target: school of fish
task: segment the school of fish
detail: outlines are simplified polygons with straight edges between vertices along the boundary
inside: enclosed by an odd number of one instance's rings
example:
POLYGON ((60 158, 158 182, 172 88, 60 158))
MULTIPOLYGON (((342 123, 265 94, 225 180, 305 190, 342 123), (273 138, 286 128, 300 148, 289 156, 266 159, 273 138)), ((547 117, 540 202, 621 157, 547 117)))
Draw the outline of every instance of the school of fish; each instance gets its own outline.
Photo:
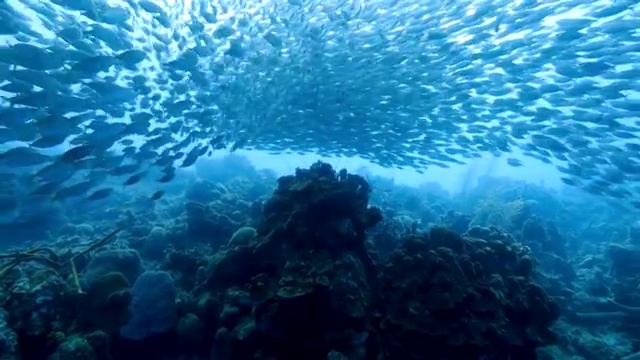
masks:
POLYGON ((153 201, 163 197, 162 185, 172 181, 178 169, 192 166, 198 159, 220 149, 258 149, 278 153, 311 151, 330 156, 359 156, 386 167, 407 167, 426 172, 431 166, 446 167, 490 153, 506 157, 509 166, 523 166, 523 160, 512 155, 515 150, 556 167, 563 175, 562 182, 602 197, 621 199, 640 209, 640 7, 636 0, 596 1, 494 0, 287 0, 125 0, 3 0, 0 9, 0 212, 18 211, 28 204, 83 198, 90 201, 104 199, 116 189, 146 181, 157 185, 148 194, 153 201))

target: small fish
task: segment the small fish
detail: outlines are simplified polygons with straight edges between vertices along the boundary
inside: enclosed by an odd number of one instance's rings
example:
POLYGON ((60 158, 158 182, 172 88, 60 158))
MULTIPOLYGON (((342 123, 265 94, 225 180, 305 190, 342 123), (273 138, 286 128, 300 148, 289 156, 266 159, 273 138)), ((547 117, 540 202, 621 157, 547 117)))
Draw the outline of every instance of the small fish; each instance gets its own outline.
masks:
POLYGON ((233 144, 230 150, 232 153, 242 148, 247 144, 248 140, 246 139, 241 139, 233 144))
POLYGON ((145 176, 146 172, 140 172, 129 177, 123 184, 123 186, 125 186, 132 185, 137 183, 145 176))
POLYGON ((124 164, 126 165, 121 165, 115 168, 110 171, 110 175, 115 176, 127 175, 136 171, 140 168, 138 164, 124 164))
POLYGON ((571 186, 578 186, 578 183, 572 179, 564 177, 561 177, 560 180, 565 184, 571 186))
POLYGON ((67 136, 66 134, 54 134, 52 135, 43 136, 34 141, 30 144, 32 147, 42 149, 51 148, 62 144, 66 140, 67 136))
POLYGON ((132 49, 123 52, 117 55, 116 58, 123 63, 130 65, 136 65, 146 59, 148 55, 144 51, 136 49, 132 49))
POLYGON ((200 155, 199 152, 199 148, 193 148, 187 155, 183 162, 183 163, 179 166, 183 168, 192 166, 197 160, 200 155))
POLYGON ((165 192, 162 190, 160 190, 156 192, 149 198, 154 201, 157 200, 158 200, 163 197, 165 192))
POLYGON ((0 163, 6 166, 11 167, 27 167, 42 164, 50 160, 50 157, 39 152, 31 148, 20 146, 21 147, 16 147, 0 153, 0 163))
POLYGON ((14 81, 0 87, 0 90, 11 93, 19 94, 22 93, 26 93, 32 90, 33 89, 33 85, 20 81, 15 81, 14 79, 14 81))
POLYGON ((72 148, 67 151, 61 155, 60 159, 65 162, 74 162, 90 156, 96 149, 93 145, 85 144, 83 145, 79 145, 72 148))
POLYGON ((29 195, 50 195, 55 193, 59 188, 60 184, 56 182, 48 182, 41 185, 34 190, 29 193, 29 195))
POLYGON ((84 181, 61 189, 56 192, 53 198, 55 200, 64 200, 68 198, 76 197, 84 194, 94 186, 94 182, 90 180, 84 181))
POLYGON ((514 158, 508 158, 507 161, 508 165, 509 165, 513 167, 519 167, 523 166, 523 165, 522 161, 514 158))
POLYGON ((174 166, 170 165, 169 165, 165 167, 161 170, 161 171, 166 174, 170 173, 174 173, 176 170, 174 166))
POLYGON ((160 155, 160 156, 154 163, 154 165, 161 166, 165 166, 171 164, 172 164, 173 160, 174 160, 173 157, 167 154, 165 154, 169 151, 165 151, 164 153, 160 155))
POLYGON ((95 191, 86 198, 86 200, 100 200, 105 198, 112 194, 113 190, 113 188, 103 188, 95 191))
POLYGON ((175 177, 175 173, 171 172, 169 173, 167 173, 161 177, 157 180, 158 182, 165 183, 170 181, 175 177))

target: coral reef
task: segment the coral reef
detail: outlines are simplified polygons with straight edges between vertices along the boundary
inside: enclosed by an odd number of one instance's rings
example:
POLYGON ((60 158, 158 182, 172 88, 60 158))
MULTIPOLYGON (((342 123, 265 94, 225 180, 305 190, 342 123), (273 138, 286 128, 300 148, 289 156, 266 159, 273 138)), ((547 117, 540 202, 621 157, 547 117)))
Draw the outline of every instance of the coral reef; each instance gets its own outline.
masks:
POLYGON ((633 222, 617 224, 629 238, 626 244, 600 244, 604 256, 584 255, 585 246, 577 246, 575 239, 592 237, 593 225, 568 229, 569 213, 555 211, 559 203, 539 188, 500 182, 491 192, 486 179, 454 200, 440 187, 432 184, 413 189, 339 170, 322 161, 277 179, 271 173, 261 173, 234 157, 209 165, 230 167, 219 172, 200 167, 195 176, 154 206, 135 199, 125 211, 92 221, 86 214, 76 213, 78 223, 60 227, 55 245, 9 251, 1 257, 0 359, 68 359, 113 360, 139 358, 178 360, 293 359, 410 360, 564 359, 574 355, 589 359, 618 359, 640 350, 626 335, 634 333, 640 312, 637 291, 639 279, 633 222), (123 226, 92 243, 83 244, 82 238, 105 232, 109 220, 123 226), (551 210, 565 221, 546 216, 551 210), (607 342, 616 340, 616 349, 610 349, 607 342))

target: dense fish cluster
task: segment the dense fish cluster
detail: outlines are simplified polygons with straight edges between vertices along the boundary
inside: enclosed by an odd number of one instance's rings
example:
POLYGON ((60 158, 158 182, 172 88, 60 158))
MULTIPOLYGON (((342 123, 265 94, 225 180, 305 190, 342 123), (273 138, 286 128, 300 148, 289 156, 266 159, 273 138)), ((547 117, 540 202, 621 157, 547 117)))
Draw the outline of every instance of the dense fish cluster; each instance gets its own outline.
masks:
MULTIPOLYGON (((509 154, 518 149, 525 155, 555 165, 565 176, 562 181, 597 195, 626 199, 639 208, 637 184, 640 179, 639 111, 640 6, 633 0, 586 3, 582 1, 418 1, 276 0, 194 1, 9 0, 0 2, 0 72, 2 99, 0 111, 0 185, 0 212, 19 212, 35 204, 81 197, 95 201, 109 196, 115 188, 148 181, 158 185, 149 190, 151 200, 162 197, 162 184, 172 181, 177 169, 187 167, 218 149, 260 149, 279 153, 287 151, 314 151, 324 155, 359 156, 387 167, 410 167, 422 172, 432 166, 445 167, 489 153, 509 154)), ((522 159, 507 155, 510 166, 522 166, 522 159)))

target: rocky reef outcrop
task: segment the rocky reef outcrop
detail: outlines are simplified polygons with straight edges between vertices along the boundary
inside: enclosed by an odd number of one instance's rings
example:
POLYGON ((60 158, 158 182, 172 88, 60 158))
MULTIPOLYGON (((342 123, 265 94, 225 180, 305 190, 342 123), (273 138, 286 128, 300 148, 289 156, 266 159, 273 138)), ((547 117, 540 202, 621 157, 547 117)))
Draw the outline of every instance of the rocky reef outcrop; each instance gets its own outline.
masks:
POLYGON ((366 233, 382 220, 380 209, 369 206, 369 186, 363 177, 333 170, 328 164, 318 163, 309 168, 279 179, 277 189, 264 206, 263 222, 257 230, 257 237, 246 243, 231 243, 214 257, 209 264, 207 282, 199 288, 200 293, 217 298, 222 307, 215 336, 213 354, 225 354, 226 358, 324 359, 339 354, 349 359, 477 359, 498 354, 525 359, 535 359, 535 349, 556 341, 550 327, 559 316, 559 306, 531 279, 532 261, 524 249, 514 244, 511 238, 485 240, 460 236, 443 228, 435 228, 429 233, 407 234, 399 247, 382 262, 374 262, 366 233))
POLYGON ((460 236, 441 228, 434 228, 428 234, 412 235, 405 238, 402 245, 388 259, 379 275, 379 284, 375 294, 376 324, 388 357, 392 359, 461 359, 500 358, 504 356, 521 359, 535 359, 535 348, 555 342, 556 336, 549 328, 560 317, 560 309, 541 287, 530 281, 531 260, 527 254, 504 240, 486 240, 460 236))

